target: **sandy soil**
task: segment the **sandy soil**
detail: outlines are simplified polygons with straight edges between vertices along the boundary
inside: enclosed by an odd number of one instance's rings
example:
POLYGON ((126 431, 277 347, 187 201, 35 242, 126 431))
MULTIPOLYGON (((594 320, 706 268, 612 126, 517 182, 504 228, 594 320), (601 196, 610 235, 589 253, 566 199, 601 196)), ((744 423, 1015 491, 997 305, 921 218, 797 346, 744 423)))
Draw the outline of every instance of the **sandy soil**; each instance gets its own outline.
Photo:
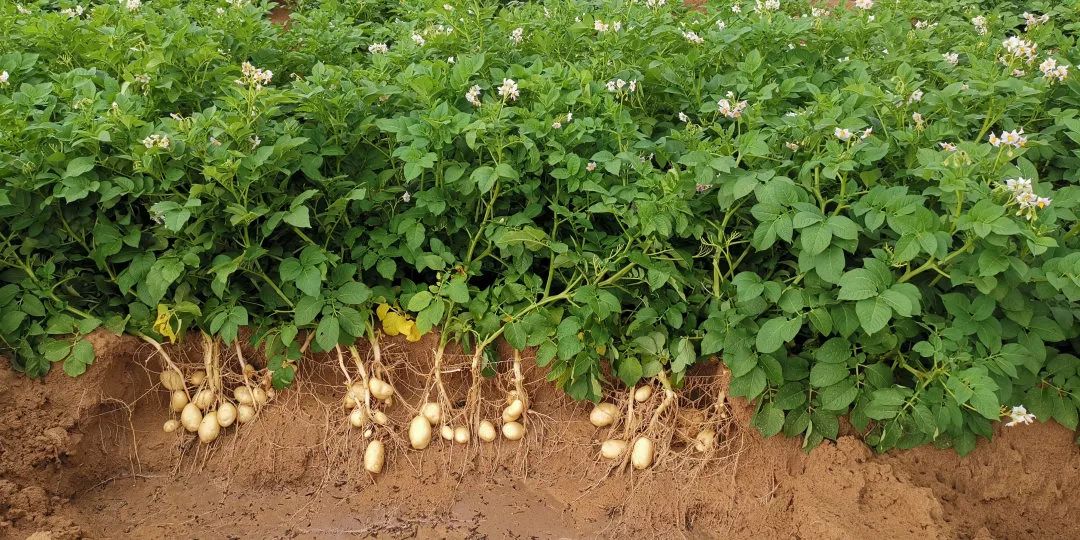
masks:
MULTIPOLYGON (((535 418, 525 442, 485 445, 471 456, 460 447, 437 440, 427 451, 392 451, 384 473, 373 479, 360 466, 364 437, 348 427, 340 402, 340 380, 317 359, 307 363, 298 388, 282 393, 254 423, 230 431, 207 448, 188 435, 163 433, 160 425, 168 418, 166 392, 158 386, 150 351, 132 339, 94 335, 98 359, 85 376, 71 380, 57 370, 43 382, 26 380, 2 366, 0 374, 0 538, 263 538, 582 538, 622 536, 716 538, 1079 538, 1080 453, 1070 432, 1053 423, 1004 429, 966 458, 930 448, 876 456, 851 435, 806 454, 796 440, 758 437, 747 425, 750 408, 738 399, 728 402, 735 421, 713 459, 683 466, 614 474, 597 457, 598 431, 588 423, 586 410, 542 384, 542 373, 527 373, 535 418)), ((394 366, 417 366, 430 359, 430 340, 406 349, 396 344, 388 355, 394 366)), ((398 384, 406 398, 416 376, 402 370, 398 384)), ((390 416, 401 424, 411 413, 398 403, 390 416)))

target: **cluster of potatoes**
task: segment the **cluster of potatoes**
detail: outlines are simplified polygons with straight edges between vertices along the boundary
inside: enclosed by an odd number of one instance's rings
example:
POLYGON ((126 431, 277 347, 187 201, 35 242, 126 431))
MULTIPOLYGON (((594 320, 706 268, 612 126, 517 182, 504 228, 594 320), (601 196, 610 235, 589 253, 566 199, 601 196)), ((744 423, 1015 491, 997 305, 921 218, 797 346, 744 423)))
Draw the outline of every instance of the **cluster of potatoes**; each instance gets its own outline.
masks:
MULTIPOLYGON (((631 463, 635 469, 644 469, 650 466, 653 462, 655 450, 653 441, 647 437, 641 436, 634 440, 631 452, 631 463)), ((590 414, 590 423, 599 428, 608 427, 616 423, 621 418, 621 410, 613 403, 600 403, 594 407, 590 414)), ((628 441, 620 439, 609 439, 601 442, 601 454, 604 458, 614 460, 623 457, 630 446, 628 441)), ((642 403, 648 400, 652 394, 652 386, 643 386, 636 389, 633 394, 634 401, 642 403)))
MULTIPOLYGON (((439 425, 439 434, 444 440, 459 444, 468 444, 472 435, 468 426, 463 425, 453 426, 445 423, 441 404, 434 402, 422 403, 416 416, 409 422, 408 439, 411 447, 416 450, 426 449, 432 442, 435 427, 439 425)), ((366 408, 360 406, 369 395, 386 404, 392 403, 394 388, 378 378, 371 378, 366 387, 361 383, 354 383, 346 397, 346 405, 353 408, 350 414, 350 424, 361 429, 367 425, 366 408)), ((513 391, 508 396, 502 413, 501 432, 504 438, 511 441, 521 440, 525 434, 525 427, 521 421, 526 409, 524 400, 513 391)), ((386 453, 385 444, 377 438, 368 441, 363 460, 365 470, 373 474, 381 473, 384 465, 386 453)), ((485 419, 480 422, 475 435, 484 442, 494 442, 498 435, 495 425, 492 421, 485 419)), ((381 411, 373 411, 371 421, 379 425, 388 425, 388 417, 381 411)), ((369 438, 372 433, 369 429, 364 435, 369 438)))
MULTIPOLYGON (((463 425, 453 426, 443 423, 442 407, 437 403, 427 402, 422 405, 418 415, 411 420, 408 433, 410 444, 414 449, 421 450, 427 448, 431 441, 434 427, 442 423, 439 434, 443 439, 460 444, 467 444, 472 437, 469 428, 463 425)), ((512 391, 507 397, 501 417, 501 432, 504 438, 511 441, 518 441, 524 437, 525 428, 521 420, 525 412, 524 400, 512 391)), ((477 426, 477 437, 484 442, 493 442, 498 434, 494 422, 485 418, 477 426)))
MULTIPOLYGON (((600 447, 600 453, 603 458, 611 460, 622 459, 630 450, 630 462, 635 469, 641 470, 652 466, 655 456, 655 444, 648 436, 639 436, 633 439, 632 446, 629 441, 615 438, 604 440, 600 447)), ((622 411, 613 403, 600 403, 594 407, 590 414, 590 423, 599 428, 611 426, 620 420, 622 411)), ((704 452, 715 444, 716 432, 706 426, 695 434, 693 444, 696 451, 704 452)), ((704 418, 697 418, 687 414, 679 418, 680 425, 680 431, 697 428, 704 424, 704 418)), ((652 386, 640 386, 633 393, 633 400, 638 403, 644 403, 653 395, 652 386)))
POLYGON ((194 371, 186 379, 179 371, 167 370, 160 373, 160 380, 164 388, 170 391, 170 412, 179 414, 179 420, 173 418, 165 422, 163 428, 166 433, 174 432, 183 427, 187 432, 198 433, 201 443, 210 443, 220 435, 221 429, 230 427, 235 423, 244 424, 255 418, 258 410, 273 398, 273 390, 266 391, 260 386, 253 387, 239 386, 232 390, 232 401, 218 395, 206 382, 207 378, 205 371, 201 370, 194 371), (194 393, 189 395, 188 386, 194 389, 194 393))

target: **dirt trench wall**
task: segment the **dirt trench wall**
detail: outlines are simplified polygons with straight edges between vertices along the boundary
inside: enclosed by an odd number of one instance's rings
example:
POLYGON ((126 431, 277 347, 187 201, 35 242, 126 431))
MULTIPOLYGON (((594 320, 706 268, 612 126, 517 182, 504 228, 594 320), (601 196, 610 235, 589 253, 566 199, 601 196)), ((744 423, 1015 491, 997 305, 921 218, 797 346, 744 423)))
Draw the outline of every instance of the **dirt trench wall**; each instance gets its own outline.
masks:
MULTIPOLYGON (((1053 423, 1000 429, 992 442, 982 442, 968 458, 929 447, 877 456, 851 435, 806 454, 795 439, 761 439, 748 424, 752 408, 740 399, 729 402, 740 429, 723 464, 701 472, 648 471, 610 476, 596 455, 600 433, 587 422, 587 406, 573 403, 544 383, 540 369, 526 374, 534 408, 546 416, 542 436, 525 447, 509 442, 486 446, 476 458, 467 460, 458 447, 437 441, 428 450, 391 453, 384 473, 374 480, 360 468, 363 438, 345 425, 339 377, 325 359, 309 362, 296 389, 284 392, 255 423, 229 433, 207 448, 180 434, 165 434, 160 427, 168 416, 165 391, 157 385, 150 350, 133 339, 94 334, 98 359, 84 376, 72 380, 57 369, 43 381, 31 381, 0 367, 0 538, 24 538, 38 532, 53 538, 197 536, 206 538, 319 536, 428 537, 453 538, 536 536, 543 539, 618 536, 720 538, 1079 538, 1080 454, 1070 432, 1053 423)), ((407 401, 414 398, 430 359, 431 342, 389 344, 392 361, 420 366, 399 381, 407 401)))

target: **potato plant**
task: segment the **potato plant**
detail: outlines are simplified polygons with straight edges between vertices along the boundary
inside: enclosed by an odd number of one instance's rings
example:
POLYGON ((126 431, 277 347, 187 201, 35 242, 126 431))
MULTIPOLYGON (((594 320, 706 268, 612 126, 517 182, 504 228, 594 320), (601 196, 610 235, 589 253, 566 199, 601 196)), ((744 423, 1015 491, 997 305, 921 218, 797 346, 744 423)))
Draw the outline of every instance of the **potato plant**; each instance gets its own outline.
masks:
MULTIPOLYGON (((203 334, 209 350, 239 350, 240 332, 264 352, 273 388, 289 387, 305 351, 329 353, 341 363, 353 425, 367 426, 382 412, 372 394, 394 389, 378 346, 383 336, 439 334, 435 366, 408 433, 413 448, 425 447, 435 434, 463 440, 523 437, 529 408, 518 371, 501 420, 484 412, 480 381, 497 363, 494 344, 502 338, 518 351, 533 347, 550 380, 577 400, 624 396, 631 412, 638 402, 625 388, 653 388, 645 400, 661 425, 676 423, 676 397, 696 363, 719 356, 733 375, 729 394, 757 400, 754 423, 763 433, 804 437, 807 448, 837 436, 842 414, 878 450, 931 443, 968 453, 1014 405, 1075 430, 1080 393, 1078 357, 1080 112, 1080 17, 1066 2, 870 1, 829 10, 803 1, 712 3, 696 11, 662 0, 595 2, 572 0, 506 4, 479 0, 415 1, 332 0, 298 2, 287 31, 268 22, 269 2, 241 0, 29 1, 0 5, 0 347, 27 376, 43 376, 55 362, 74 377, 94 360, 87 334, 100 326, 160 344, 203 334), (470 392, 463 409, 446 396, 441 359, 449 347, 469 355, 470 392), (361 358, 356 341, 373 343, 372 359, 361 358)), ((602 454, 648 466, 664 441, 641 418, 603 445, 602 454)), ((374 436, 364 459, 368 472, 382 471, 386 445, 374 436)), ((216 406, 229 402, 218 363, 207 361, 216 406)), ((716 428, 695 424, 688 438, 711 444, 716 428)))

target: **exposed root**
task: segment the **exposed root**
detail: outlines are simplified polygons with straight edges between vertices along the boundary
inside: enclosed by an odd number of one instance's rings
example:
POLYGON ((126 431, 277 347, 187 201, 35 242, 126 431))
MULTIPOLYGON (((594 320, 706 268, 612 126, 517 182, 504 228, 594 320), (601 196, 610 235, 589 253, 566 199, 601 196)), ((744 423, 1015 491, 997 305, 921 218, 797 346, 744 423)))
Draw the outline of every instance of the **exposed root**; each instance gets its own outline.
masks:
MULTIPOLYGON (((473 354, 470 368, 471 382, 468 389, 464 408, 462 413, 466 423, 470 428, 472 434, 478 435, 481 422, 482 422, 482 386, 483 382, 481 361, 483 356, 484 349, 482 345, 478 345, 473 354)), ((478 436, 470 439, 470 441, 481 442, 478 436)))
MULTIPOLYGON (((661 469, 680 472, 695 477, 722 470, 722 465, 733 461, 737 451, 737 429, 726 404, 726 381, 716 376, 687 376, 681 389, 674 389, 665 373, 660 373, 654 383, 658 388, 643 402, 635 402, 634 395, 641 386, 620 393, 620 399, 614 402, 623 413, 622 418, 607 429, 605 439, 626 441, 626 451, 613 461, 607 462, 606 473, 599 479, 631 469, 634 444, 641 438, 649 438, 653 447, 653 459, 646 471, 661 469)), ((598 453, 597 462, 605 461, 598 453)))
MULTIPOLYGON (((165 363, 167 368, 175 372, 184 380, 184 373, 177 365, 166 351, 160 342, 144 334, 138 334, 138 337, 153 347, 165 363)), ((187 396, 190 401, 191 395, 185 387, 184 391, 187 395, 187 396)))
POLYGON ((668 455, 674 433, 673 424, 673 418, 677 415, 679 407, 677 396, 668 379, 665 372, 661 371, 657 376, 662 386, 662 392, 653 394, 643 405, 647 406, 655 402, 660 396, 660 402, 653 410, 648 423, 643 426, 639 424, 634 424, 631 417, 635 401, 633 388, 628 397, 629 407, 627 436, 628 450, 616 468, 620 472, 624 471, 631 464, 634 447, 639 439, 646 438, 652 442, 653 448, 653 455, 650 467, 654 468, 663 465, 668 455))
POLYGON ((208 411, 217 409, 222 400, 223 382, 220 361, 220 348, 218 340, 215 339, 208 335, 203 335, 203 348, 205 379, 200 392, 203 388, 213 396, 212 404, 203 408, 208 411))
MULTIPOLYGON (((435 432, 434 437, 441 437, 440 433, 443 426, 449 426, 452 430, 455 426, 454 421, 455 417, 454 410, 454 405, 446 388, 443 378, 445 351, 447 344, 444 336, 440 336, 439 343, 434 352, 432 368, 425 389, 423 401, 418 405, 418 409, 426 403, 432 402, 438 404, 441 414, 440 422, 432 428, 435 432), (431 401, 431 392, 435 391, 435 399, 431 401)), ((470 428, 471 433, 475 434, 475 429, 470 428)))
POLYGON ((250 382, 250 374, 254 373, 254 369, 247 364, 243 355, 240 345, 239 340, 234 343, 235 347, 235 351, 241 372, 241 382, 250 395, 254 395, 254 390, 250 382))

